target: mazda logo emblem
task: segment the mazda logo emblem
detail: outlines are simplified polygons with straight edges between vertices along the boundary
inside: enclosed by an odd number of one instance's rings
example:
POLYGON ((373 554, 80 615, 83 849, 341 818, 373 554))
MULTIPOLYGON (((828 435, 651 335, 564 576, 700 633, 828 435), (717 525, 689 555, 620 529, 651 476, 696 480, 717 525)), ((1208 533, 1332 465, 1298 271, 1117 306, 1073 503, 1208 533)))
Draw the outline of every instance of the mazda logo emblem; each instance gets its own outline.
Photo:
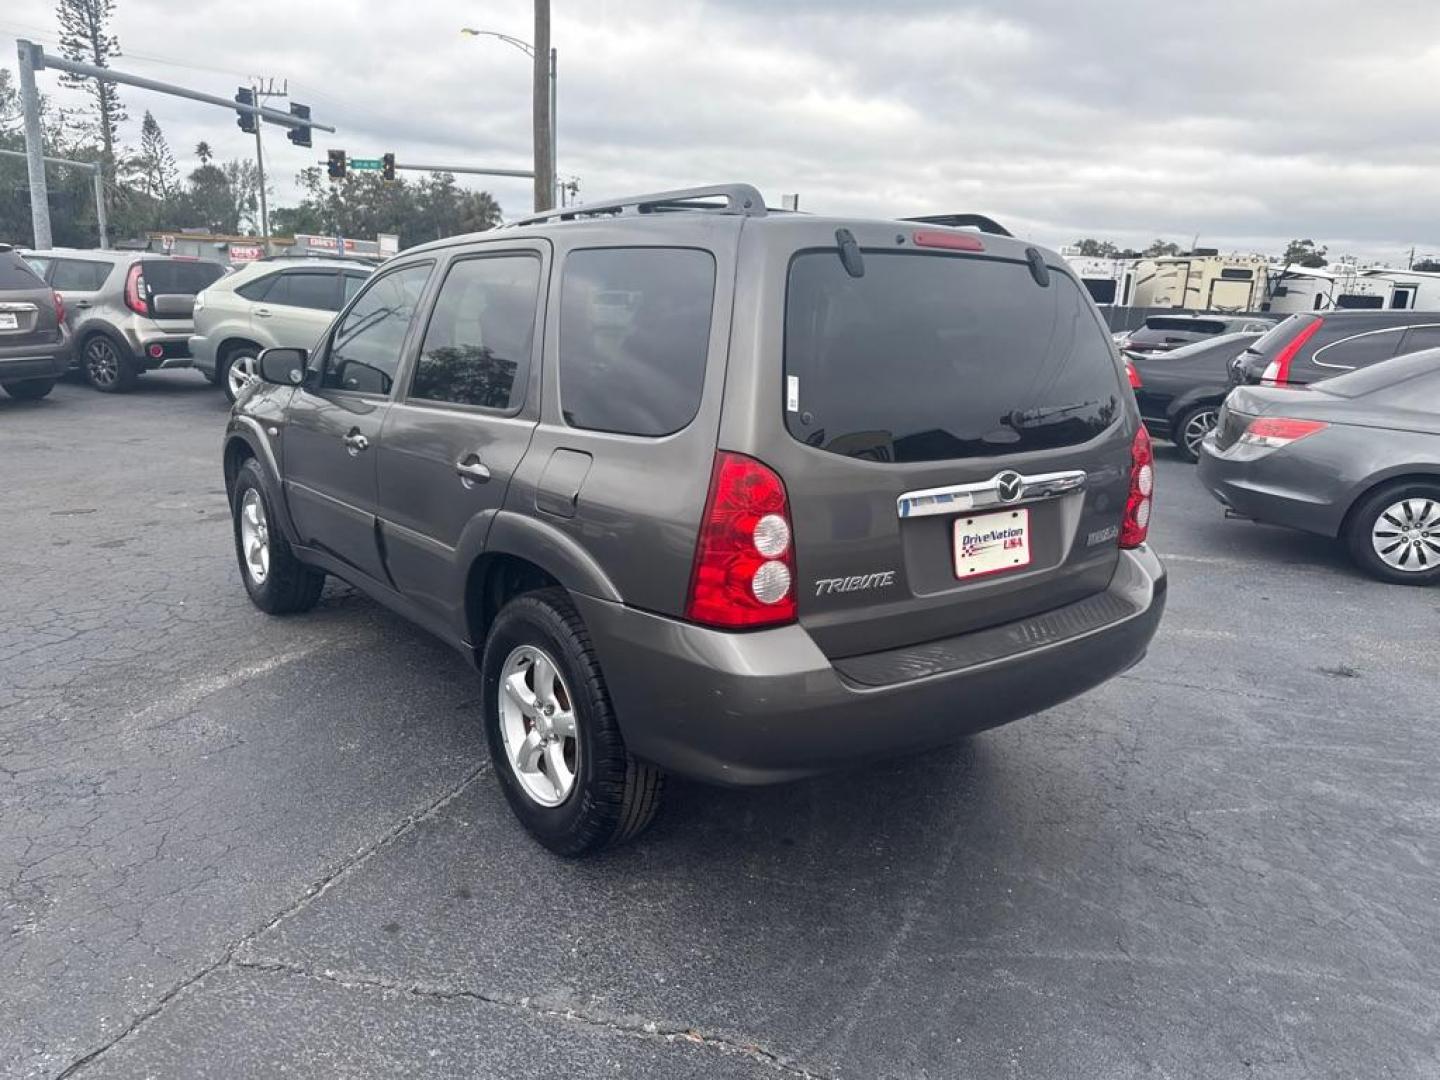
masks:
POLYGON ((997 475, 993 480, 1000 501, 1007 503, 1013 502, 1020 497, 1024 483, 1022 475, 1012 471, 1006 471, 997 475))

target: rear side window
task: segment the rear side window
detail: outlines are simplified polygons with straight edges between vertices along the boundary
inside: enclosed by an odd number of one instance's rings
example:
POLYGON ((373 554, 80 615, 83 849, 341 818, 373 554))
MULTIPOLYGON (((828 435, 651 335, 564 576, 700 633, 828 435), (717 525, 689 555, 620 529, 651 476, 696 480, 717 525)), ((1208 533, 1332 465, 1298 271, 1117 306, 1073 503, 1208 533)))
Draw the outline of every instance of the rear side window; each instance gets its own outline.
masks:
POLYGON ((910 462, 991 456, 1077 444, 1095 436, 1121 416, 1121 386, 1110 344, 1089 303, 1068 275, 1052 272, 1050 287, 1037 286, 1026 263, 975 257, 865 251, 863 277, 851 278, 833 249, 797 255, 790 266, 785 323, 785 414, 788 431, 799 441, 830 452, 884 462, 910 462))
POLYGON ((567 259, 562 277, 559 346, 560 403, 565 420, 571 427, 651 437, 673 433, 688 425, 698 411, 704 378, 715 286, 715 261, 708 252, 691 249, 650 248, 574 250, 567 259))
POLYGON ((253 302, 264 300, 273 286, 280 280, 281 274, 270 274, 236 287, 234 291, 244 298, 253 302))
POLYGON ((281 274, 265 295, 265 302, 270 304, 329 311, 338 310, 337 274, 333 271, 292 271, 281 274))
POLYGON ((12 252, 2 252, 0 256, 0 289, 22 289, 27 290, 41 288, 45 285, 41 278, 23 258, 12 252))
POLYGON ((143 264, 143 272, 147 288, 151 295, 194 295, 224 275, 224 268, 217 263, 162 260, 146 260, 143 264))
POLYGON ((1411 328, 1406 332, 1398 353, 1405 354, 1433 348, 1440 348, 1440 325, 1425 325, 1411 328))
POLYGON ((529 255, 508 255, 458 261, 447 274, 429 322, 410 392, 412 398, 508 411, 522 403, 531 354, 539 281, 540 259, 529 255))
POLYGON ((1316 350, 1310 359, 1317 367, 1349 370, 1378 363, 1395 355, 1404 331, 1401 327, 1361 334, 1345 338, 1316 350))
POLYGON ((102 288, 112 269, 112 264, 96 261, 63 259, 56 261, 51 276, 51 286, 58 291, 94 292, 102 288))

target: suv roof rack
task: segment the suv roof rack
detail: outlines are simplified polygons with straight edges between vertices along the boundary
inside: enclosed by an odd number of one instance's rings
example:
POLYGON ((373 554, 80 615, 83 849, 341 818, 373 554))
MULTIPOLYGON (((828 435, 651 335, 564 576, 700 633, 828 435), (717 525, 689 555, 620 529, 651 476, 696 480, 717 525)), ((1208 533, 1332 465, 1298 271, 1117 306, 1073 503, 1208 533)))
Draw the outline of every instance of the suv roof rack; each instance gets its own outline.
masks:
POLYGON ((501 228, 509 228, 589 217, 691 211, 704 211, 747 216, 764 216, 767 211, 763 196, 753 185, 742 183, 728 183, 640 195, 551 210, 526 216, 507 223, 501 228), (723 204, 716 201, 723 198, 723 204))
POLYGON ((952 227, 973 227, 982 232, 1009 237, 1013 237, 1012 233, 987 215, 968 213, 956 213, 907 217, 901 220, 952 227))

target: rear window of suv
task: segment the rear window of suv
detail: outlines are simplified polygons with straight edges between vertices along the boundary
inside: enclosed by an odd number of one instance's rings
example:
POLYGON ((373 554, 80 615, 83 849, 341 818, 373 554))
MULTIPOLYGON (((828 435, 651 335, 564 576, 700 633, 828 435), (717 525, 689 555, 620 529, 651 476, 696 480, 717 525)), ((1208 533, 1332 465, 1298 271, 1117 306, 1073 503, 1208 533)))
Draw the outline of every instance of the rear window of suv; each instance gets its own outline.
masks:
POLYGON ((863 277, 850 277, 833 249, 798 254, 790 264, 785 323, 785 415, 789 433, 800 442, 834 453, 885 462, 909 462, 992 456, 1078 444, 1095 436, 1121 416, 1121 385, 1109 342, 1087 298, 1068 275, 1052 270, 1049 287, 1037 286, 1026 263, 991 258, 865 251, 863 277))
POLYGON ((28 263, 20 256, 12 252, 0 252, 0 289, 21 289, 26 290, 42 288, 45 284, 28 263))
POLYGON ((194 295, 219 279, 225 272, 223 267, 215 263, 160 260, 146 260, 143 271, 147 288, 152 295, 194 295))

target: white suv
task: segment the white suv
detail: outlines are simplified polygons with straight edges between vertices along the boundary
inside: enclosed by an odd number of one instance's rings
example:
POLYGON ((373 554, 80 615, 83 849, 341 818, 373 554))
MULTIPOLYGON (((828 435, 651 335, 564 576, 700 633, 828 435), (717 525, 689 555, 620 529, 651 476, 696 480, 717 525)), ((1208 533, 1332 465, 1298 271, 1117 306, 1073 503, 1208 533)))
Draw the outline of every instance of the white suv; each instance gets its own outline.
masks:
POLYGON ((231 402, 256 373, 256 359, 263 349, 273 347, 313 348, 336 312, 344 306, 374 270, 368 264, 334 259, 260 261, 247 266, 213 284, 196 297, 194 308, 194 335, 188 340, 194 366, 222 388, 231 402))

